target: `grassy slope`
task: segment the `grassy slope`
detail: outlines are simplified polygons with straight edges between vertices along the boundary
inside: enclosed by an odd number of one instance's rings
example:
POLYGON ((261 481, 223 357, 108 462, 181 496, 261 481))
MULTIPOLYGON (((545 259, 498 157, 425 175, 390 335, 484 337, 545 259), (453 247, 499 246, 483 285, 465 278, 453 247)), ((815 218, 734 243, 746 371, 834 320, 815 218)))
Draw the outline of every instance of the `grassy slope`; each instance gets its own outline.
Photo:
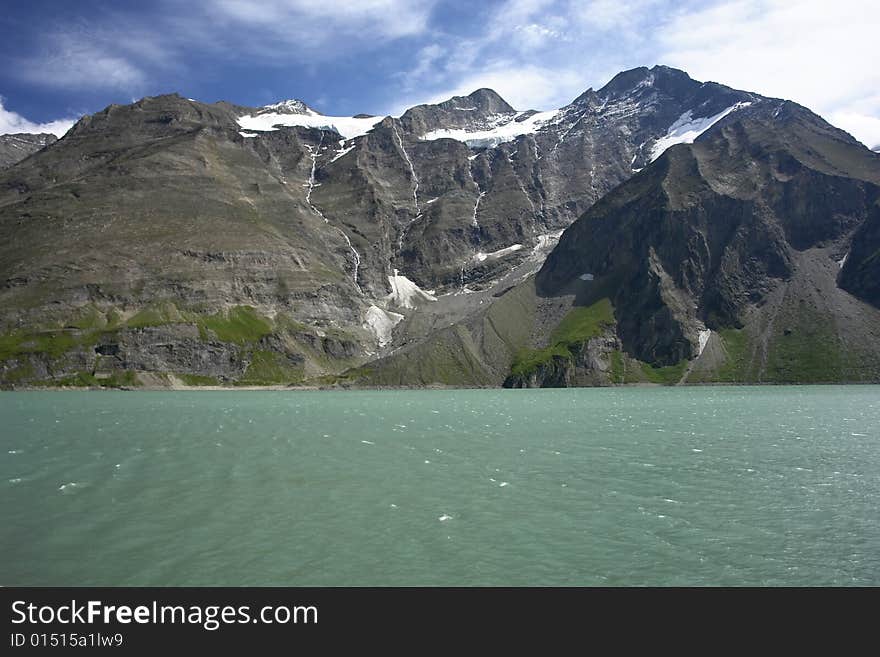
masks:
MULTIPOLYGON (((43 329, 14 331, 0 336, 0 362, 15 359, 21 362, 19 366, 7 371, 2 382, 15 384, 102 387, 132 386, 138 384, 134 372, 113 372, 102 378, 92 371, 77 371, 54 378, 41 380, 36 378, 29 358, 37 357, 54 364, 77 351, 88 351, 101 343, 111 343, 120 339, 122 330, 185 324, 197 326, 201 339, 208 341, 214 340, 235 345, 248 354, 250 362, 243 376, 236 384, 245 385, 270 385, 300 383, 304 378, 304 367, 291 364, 283 354, 259 348, 259 340, 273 333, 289 334, 308 330, 305 326, 281 316, 274 319, 262 316, 251 306, 239 306, 209 315, 179 309, 172 303, 163 303, 143 309, 125 320, 117 309, 102 311, 93 306, 86 307, 66 328, 48 327, 43 329)), ((220 381, 213 377, 175 371, 176 376, 188 385, 220 385, 220 381)), ((310 347, 293 343, 297 352, 328 367, 332 365, 326 355, 319 355, 310 347)), ((338 331, 336 337, 344 339, 352 337, 338 331)))
POLYGON ((536 310, 536 298, 533 282, 529 281, 498 297, 486 311, 472 320, 435 331, 425 340, 403 348, 393 354, 338 376, 323 379, 318 383, 336 383, 369 386, 416 386, 436 384, 454 386, 500 386, 508 372, 511 359, 514 353, 527 343, 536 310))
POLYGON ((614 324, 613 308, 609 299, 604 298, 589 306, 573 308, 552 332, 548 346, 540 349, 523 348, 518 351, 511 366, 511 374, 521 377, 530 376, 540 368, 550 363, 554 357, 572 358, 571 350, 576 347, 599 335, 607 328, 614 324))

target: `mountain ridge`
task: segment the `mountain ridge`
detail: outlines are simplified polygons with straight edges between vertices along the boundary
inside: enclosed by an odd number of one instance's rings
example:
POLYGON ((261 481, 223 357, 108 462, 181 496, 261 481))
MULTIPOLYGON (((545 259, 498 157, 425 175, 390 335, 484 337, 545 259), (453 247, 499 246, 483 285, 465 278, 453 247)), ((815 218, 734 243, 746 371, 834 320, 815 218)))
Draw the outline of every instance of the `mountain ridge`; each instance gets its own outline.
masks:
MULTIPOLYGON (((780 128, 796 120, 837 145, 818 155, 799 148, 784 131, 755 143, 743 166, 774 150, 790 150, 822 175, 873 182, 876 162, 852 154, 867 149, 814 115, 808 122, 795 104, 694 80, 682 72, 660 66, 623 71, 598 91, 587 90, 570 104, 551 112, 516 111, 492 90, 483 89, 433 105, 419 105, 396 117, 328 117, 295 99, 255 109, 224 102, 205 104, 174 94, 151 97, 84 117, 60 140, 0 174, 0 298, 3 302, 0 379, 7 383, 118 381, 131 373, 141 382, 290 383, 501 385, 521 352, 541 345, 566 304, 546 300, 548 273, 533 278, 562 232, 622 186, 644 184, 673 159, 681 168, 676 181, 692 178, 677 151, 699 145, 758 112, 780 128), (546 327, 524 330, 544 308, 546 327), (407 375, 395 366, 407 358, 407 375)), ((684 336, 673 351, 639 350, 627 330, 605 339, 662 368, 674 357, 690 357, 699 345, 693 322, 667 324, 671 335, 684 336)), ((842 281, 858 298, 874 299, 870 246, 842 268, 842 281)), ((875 235, 865 219, 858 233, 868 246, 875 235)), ((609 383, 595 369, 581 382, 609 383)), ((727 185, 740 174, 733 170, 712 184, 727 185)))

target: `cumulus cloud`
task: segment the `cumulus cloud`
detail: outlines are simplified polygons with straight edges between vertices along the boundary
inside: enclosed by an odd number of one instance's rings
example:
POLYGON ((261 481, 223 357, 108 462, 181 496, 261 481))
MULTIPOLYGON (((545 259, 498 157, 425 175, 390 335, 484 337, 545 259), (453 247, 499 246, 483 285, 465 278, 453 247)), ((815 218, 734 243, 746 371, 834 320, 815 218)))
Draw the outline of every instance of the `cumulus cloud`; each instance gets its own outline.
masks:
POLYGON ((425 102, 434 103, 443 101, 454 95, 466 95, 479 88, 490 88, 496 91, 509 103, 517 109, 542 109, 555 107, 564 102, 569 102, 580 93, 583 80, 576 71, 549 69, 537 66, 523 66, 508 62, 501 62, 490 65, 486 70, 476 71, 453 86, 436 93, 425 102))
POLYGON ((0 135, 4 134, 27 133, 35 134, 46 133, 53 134, 60 138, 70 129, 77 119, 71 118, 61 119, 45 123, 35 123, 25 118, 19 114, 4 107, 4 99, 0 95, 0 135))
POLYGON ((696 79, 712 80, 775 97, 783 97, 806 105, 870 145, 880 140, 878 121, 880 114, 880 68, 876 64, 880 59, 880 14, 875 0, 837 0, 833 4, 822 0, 731 0, 677 16, 658 33, 658 58, 667 64, 685 69, 696 79))
POLYGON ((421 62, 403 74, 402 100, 396 106, 403 107, 416 101, 431 102, 457 94, 468 93, 481 86, 493 88, 514 106, 520 108, 550 109, 569 102, 591 85, 599 85, 623 68, 645 63, 639 51, 643 40, 642 22, 645 17, 639 13, 661 0, 635 0, 625 3, 602 0, 506 0, 495 7, 485 21, 485 29, 478 36, 461 39, 446 33, 432 48, 440 48, 444 54, 428 67, 421 62))

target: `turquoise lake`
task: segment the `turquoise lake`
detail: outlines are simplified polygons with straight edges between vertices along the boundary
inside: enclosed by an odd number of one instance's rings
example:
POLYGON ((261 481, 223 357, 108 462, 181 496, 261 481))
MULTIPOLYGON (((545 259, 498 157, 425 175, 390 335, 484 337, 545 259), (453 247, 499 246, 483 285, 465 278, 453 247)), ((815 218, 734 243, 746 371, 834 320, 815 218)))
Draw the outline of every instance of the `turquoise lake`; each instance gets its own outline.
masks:
POLYGON ((880 386, 805 386, 423 391, 0 392, 0 585, 880 585, 880 386))

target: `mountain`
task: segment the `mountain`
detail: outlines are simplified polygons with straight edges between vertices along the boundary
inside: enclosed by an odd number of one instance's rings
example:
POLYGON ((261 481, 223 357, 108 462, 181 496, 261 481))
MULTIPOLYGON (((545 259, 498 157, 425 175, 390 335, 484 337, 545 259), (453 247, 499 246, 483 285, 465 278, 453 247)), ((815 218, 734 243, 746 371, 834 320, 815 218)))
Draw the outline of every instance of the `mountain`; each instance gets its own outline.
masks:
POLYGON ((877 292, 878 219, 880 215, 880 159, 842 131, 836 130, 807 110, 792 103, 758 102, 721 122, 691 145, 670 148, 653 166, 614 191, 588 211, 565 234, 536 277, 540 296, 574 295, 579 306, 609 301, 615 316, 605 331, 616 339, 619 351, 609 355, 632 369, 642 362, 688 381, 717 380, 772 382, 872 381, 880 379, 880 297, 877 292))
MULTIPOLYGON (((691 368, 707 330, 709 353, 726 330, 753 331, 749 307, 772 297, 780 282, 812 269, 797 255, 821 248, 829 258, 850 254, 839 272, 843 340, 865 339, 869 356, 878 340, 867 328, 876 301, 873 209, 878 157, 801 107, 719 85, 694 81, 681 71, 659 66, 629 70, 555 111, 516 110, 490 89, 407 110, 401 117, 326 117, 298 99, 254 109, 227 103, 204 104, 174 95, 149 98, 82 118, 62 139, 0 174, 0 378, 8 384, 348 383, 370 385, 542 385, 616 382, 611 367, 691 368), (695 253, 699 233, 711 247, 708 261, 695 253), (787 234, 801 214, 809 228, 787 234), (731 126, 743 126, 743 137, 730 138, 731 126), (602 344, 581 338, 598 330, 602 344)), ((814 272, 799 286, 828 281, 814 272)))
POLYGON ((18 133, 0 135, 0 170, 8 168, 57 140, 56 135, 45 133, 36 134, 18 133))
POLYGON ((536 276, 510 285, 502 281, 484 300, 489 307, 450 326, 435 326, 428 337, 362 369, 359 380, 384 386, 433 381, 528 387, 641 383, 879 381, 880 369, 880 158, 849 136, 793 102, 757 99, 718 120, 692 143, 673 146, 590 208, 566 231, 536 276))

